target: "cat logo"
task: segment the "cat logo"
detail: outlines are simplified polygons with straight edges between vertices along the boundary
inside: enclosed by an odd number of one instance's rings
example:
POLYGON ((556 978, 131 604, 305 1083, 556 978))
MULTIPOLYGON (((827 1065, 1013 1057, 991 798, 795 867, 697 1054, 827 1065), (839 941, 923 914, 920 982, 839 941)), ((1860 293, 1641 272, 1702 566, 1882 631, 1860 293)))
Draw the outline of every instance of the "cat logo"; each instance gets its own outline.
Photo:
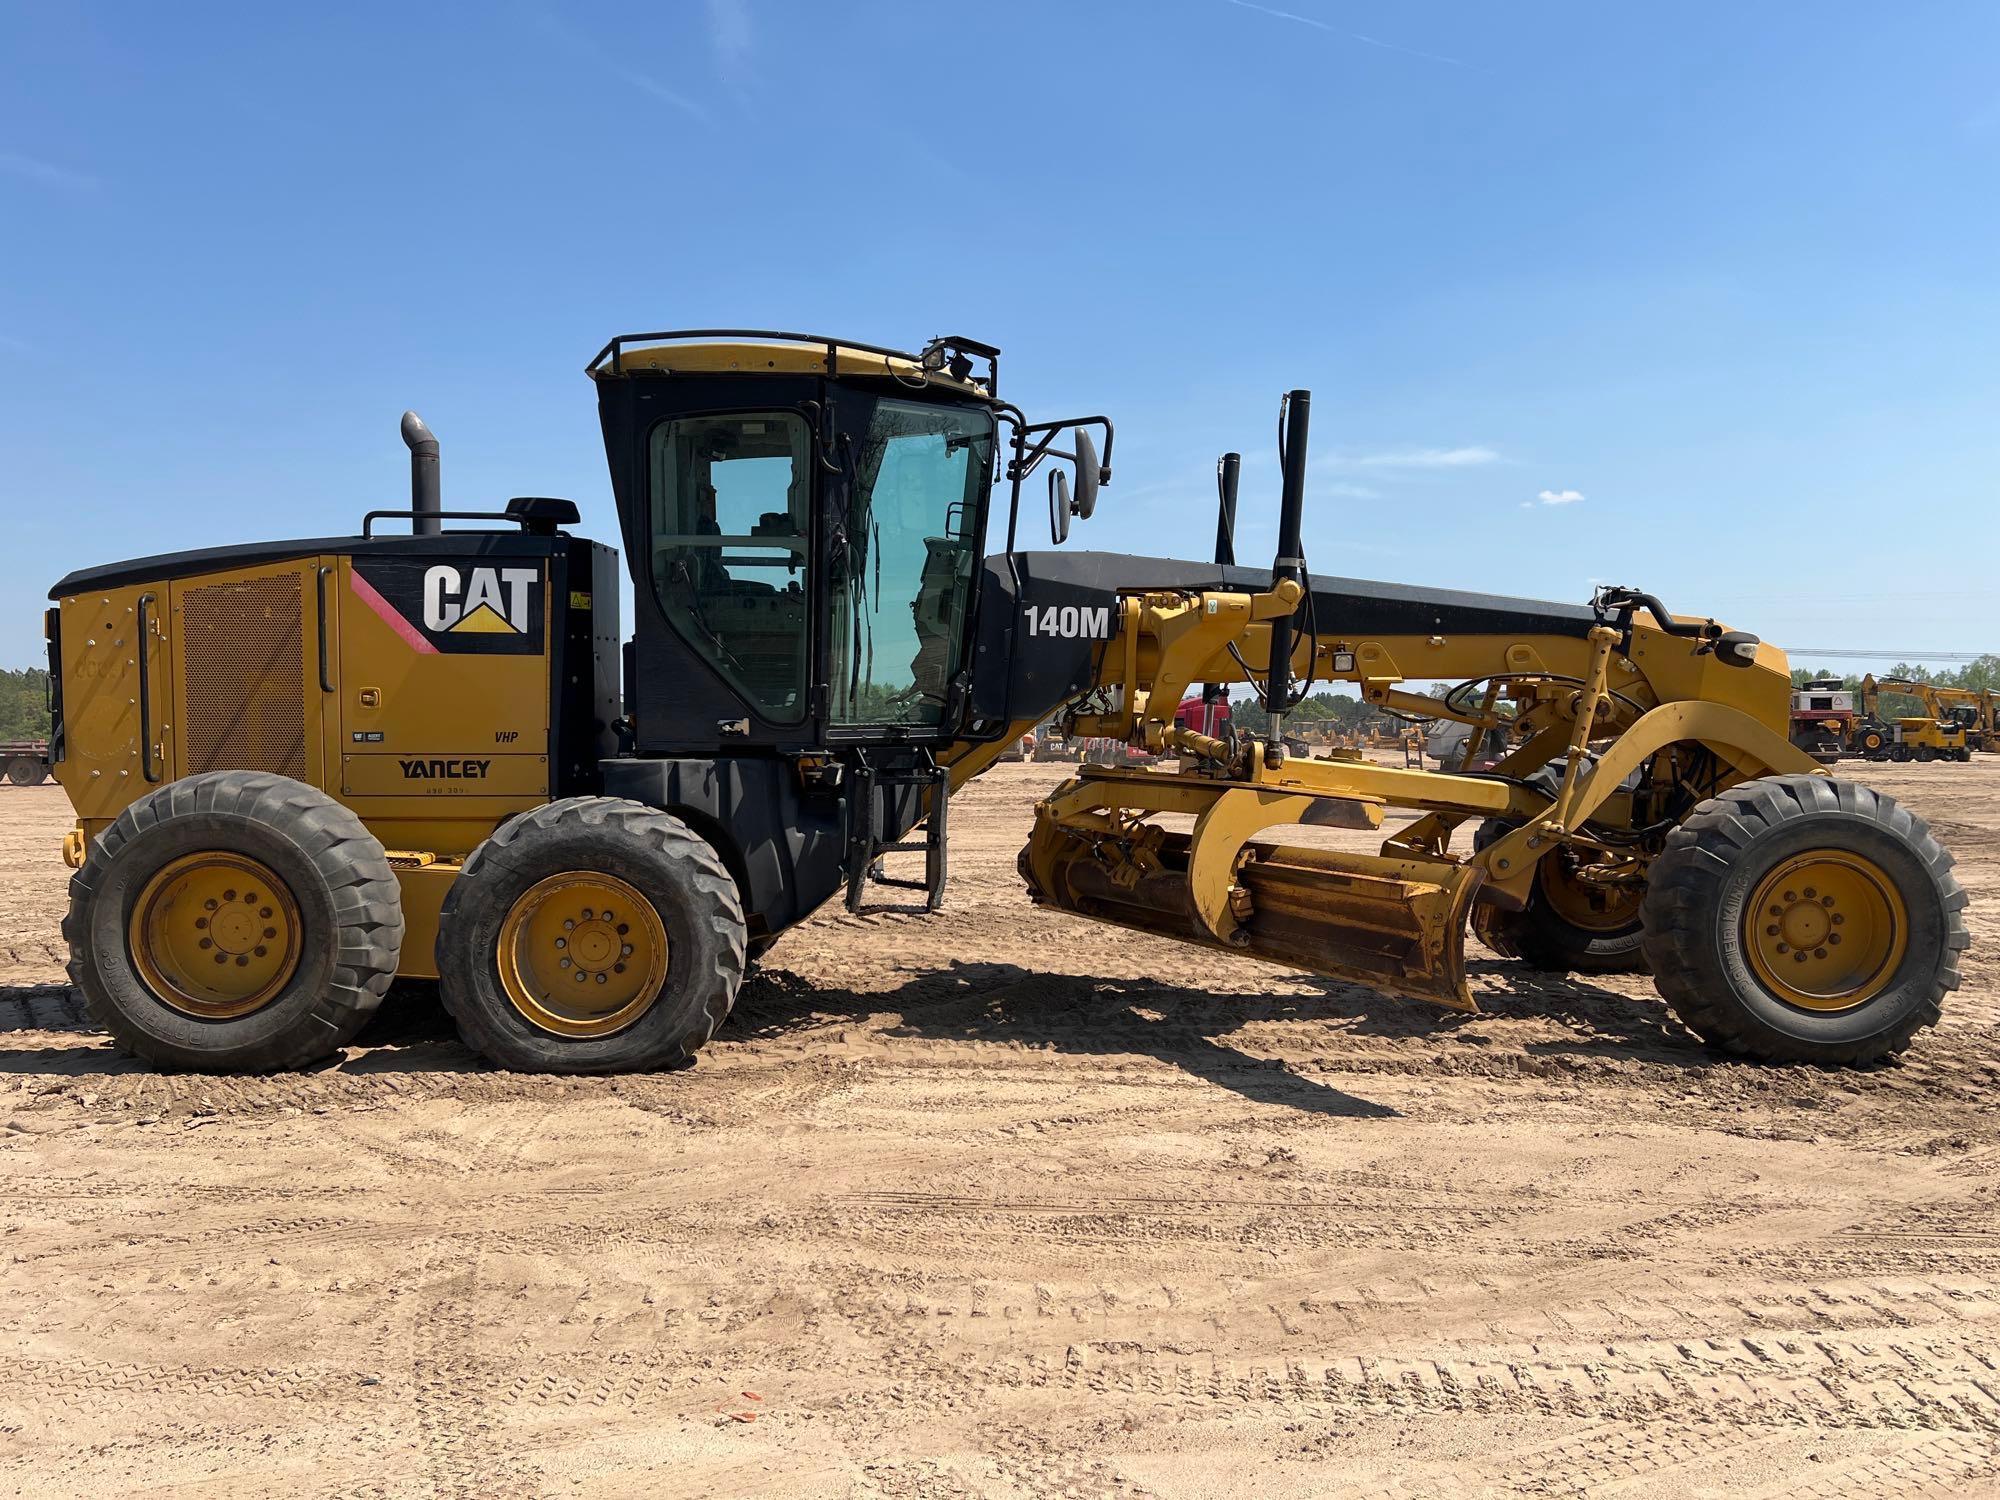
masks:
POLYGON ((465 557, 447 560, 401 556, 356 556, 350 574, 352 594, 416 653, 534 655, 543 651, 545 567, 532 562, 465 557))
POLYGON ((464 571, 448 563, 428 567, 423 580, 424 627, 433 633, 527 634, 531 593, 540 576, 539 568, 476 566, 464 571))

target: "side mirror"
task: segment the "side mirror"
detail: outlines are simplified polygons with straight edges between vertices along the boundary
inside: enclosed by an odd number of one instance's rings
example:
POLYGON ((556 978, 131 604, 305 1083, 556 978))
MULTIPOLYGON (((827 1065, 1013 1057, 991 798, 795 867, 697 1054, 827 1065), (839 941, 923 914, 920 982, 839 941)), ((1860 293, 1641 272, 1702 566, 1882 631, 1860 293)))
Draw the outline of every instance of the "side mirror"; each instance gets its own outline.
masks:
POLYGON ((1076 489, 1073 505, 1075 517, 1088 520, 1093 514, 1101 476, 1101 468, 1094 445, 1086 431, 1079 428, 1076 432, 1075 467, 1076 471, 1076 489))
POLYGON ((1055 545, 1061 545, 1069 535, 1072 503, 1067 477, 1060 469, 1050 471, 1049 486, 1050 519, 1052 540, 1055 545))

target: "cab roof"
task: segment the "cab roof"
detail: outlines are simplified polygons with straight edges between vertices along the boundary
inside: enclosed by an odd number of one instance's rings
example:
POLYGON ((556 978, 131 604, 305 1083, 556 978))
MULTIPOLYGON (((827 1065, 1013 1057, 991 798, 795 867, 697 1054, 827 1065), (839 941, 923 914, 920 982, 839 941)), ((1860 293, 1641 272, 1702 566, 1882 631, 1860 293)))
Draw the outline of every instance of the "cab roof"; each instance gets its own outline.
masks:
POLYGON ((878 377, 902 384, 935 387, 990 401, 997 385, 998 348, 954 336, 935 340, 920 354, 819 335, 749 330, 717 329, 618 335, 604 346, 585 369, 594 382, 646 374, 780 373, 809 374, 831 373, 846 378, 878 377), (984 378, 975 378, 974 362, 987 361, 984 378))

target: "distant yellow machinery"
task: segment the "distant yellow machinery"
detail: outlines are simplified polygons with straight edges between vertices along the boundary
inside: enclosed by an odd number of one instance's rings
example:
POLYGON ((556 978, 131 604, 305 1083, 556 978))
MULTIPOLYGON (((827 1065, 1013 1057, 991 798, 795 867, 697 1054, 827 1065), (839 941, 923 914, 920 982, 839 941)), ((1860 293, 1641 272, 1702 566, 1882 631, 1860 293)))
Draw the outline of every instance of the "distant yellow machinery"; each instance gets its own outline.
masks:
POLYGON ((1946 710, 1943 693, 1957 694, 1957 690, 1943 690, 1913 679, 1892 677, 1877 679, 1871 674, 1863 678, 1860 695, 1862 717, 1852 733, 1855 741, 1871 758, 1928 762, 1940 759, 1969 762, 1978 730, 1968 728, 1976 719, 1976 696, 1969 695, 1975 710, 1970 719, 1946 710), (1925 709, 1922 715, 1886 717, 1879 712, 1879 697, 1884 690, 1917 698, 1925 709))
POLYGON ((86 568, 53 588, 54 768, 74 806, 68 970, 93 1014, 123 1046, 164 1066, 228 1069, 300 1066, 352 1037, 398 975, 435 979, 468 1044, 503 1067, 576 1072, 667 1066, 693 1055, 728 1014, 747 966, 781 933, 841 892, 857 908, 895 850, 923 853, 922 904, 944 901, 950 794, 1052 718, 1062 740, 1115 747, 1038 803, 1020 866, 1033 899, 1056 910, 1467 1009, 1464 933, 1535 967, 1586 972, 1643 967, 1684 1023, 1720 1049, 1763 1059, 1858 1064, 1899 1051, 1937 1018, 1968 937, 1949 858, 1922 824, 1868 786, 1835 780, 1787 739, 1790 678, 1782 652, 1634 589, 1602 589, 1582 607, 1308 574, 1302 545, 1309 395, 1293 391, 1283 407, 1278 553, 1271 568, 1064 549, 1111 472, 1108 418, 1035 422, 998 395, 999 350, 956 337, 910 352, 793 333, 700 330, 617 337, 591 362, 629 577, 635 636, 619 641, 619 554, 571 534, 573 504, 526 496, 495 512, 442 511, 435 438, 411 415, 412 509, 369 514, 359 536, 249 543, 86 568), (1290 753, 1286 726, 1316 684, 1346 684, 1387 713, 1468 725, 1462 774, 1290 753), (1250 683, 1270 718, 1262 737, 1178 714, 1196 684, 1250 683), (1024 480, 1047 477, 1051 550, 1016 546, 1024 480), (1333 852, 1288 829, 1386 827, 1405 812, 1374 853, 1333 852), (995 485, 1005 484, 1004 544, 983 550, 995 485), (395 514, 414 534, 376 533, 395 514))

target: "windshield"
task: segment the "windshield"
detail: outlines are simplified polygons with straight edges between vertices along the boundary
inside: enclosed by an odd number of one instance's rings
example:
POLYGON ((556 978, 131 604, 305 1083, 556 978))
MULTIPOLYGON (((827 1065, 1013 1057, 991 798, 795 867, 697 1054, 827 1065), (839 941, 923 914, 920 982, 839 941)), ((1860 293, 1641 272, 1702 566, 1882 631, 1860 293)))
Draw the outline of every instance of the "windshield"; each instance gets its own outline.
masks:
POLYGON ((856 450, 848 516, 836 539, 831 588, 831 722, 837 726, 882 725, 937 726, 942 720, 951 680, 959 672, 984 488, 990 475, 995 427, 987 411, 882 398, 874 402, 865 437, 856 450))

